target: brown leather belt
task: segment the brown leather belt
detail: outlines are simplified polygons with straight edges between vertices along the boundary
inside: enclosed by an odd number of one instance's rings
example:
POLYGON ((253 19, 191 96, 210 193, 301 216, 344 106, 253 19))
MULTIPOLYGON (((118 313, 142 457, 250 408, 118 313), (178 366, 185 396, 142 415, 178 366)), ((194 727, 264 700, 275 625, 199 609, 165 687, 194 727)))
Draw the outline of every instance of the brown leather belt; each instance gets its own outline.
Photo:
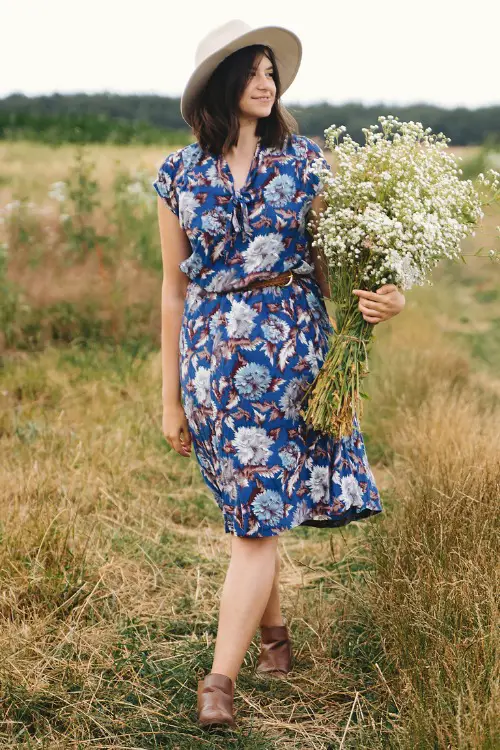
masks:
POLYGON ((304 278, 304 275, 295 274, 293 271, 286 271, 269 278, 253 282, 246 286, 225 290, 218 291, 218 293, 226 293, 243 291, 249 289, 260 288, 270 286, 287 286, 291 284, 294 279, 304 278))

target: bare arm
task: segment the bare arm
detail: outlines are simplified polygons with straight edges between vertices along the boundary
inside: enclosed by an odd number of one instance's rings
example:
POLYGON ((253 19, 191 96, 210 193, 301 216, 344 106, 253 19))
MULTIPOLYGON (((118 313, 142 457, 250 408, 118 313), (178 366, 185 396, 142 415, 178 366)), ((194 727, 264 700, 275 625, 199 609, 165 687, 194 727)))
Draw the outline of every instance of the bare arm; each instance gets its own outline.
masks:
MULTIPOLYGON (((189 240, 178 219, 159 195, 157 200, 163 271, 161 298, 161 343, 162 375, 163 429, 165 436, 174 449, 181 453, 183 452, 179 431, 182 429, 187 434, 187 425, 184 420, 181 398, 179 360, 179 338, 187 286, 190 280, 178 267, 180 262, 189 256, 191 250, 189 240)), ((184 441, 187 445, 189 436, 185 433, 184 441)))

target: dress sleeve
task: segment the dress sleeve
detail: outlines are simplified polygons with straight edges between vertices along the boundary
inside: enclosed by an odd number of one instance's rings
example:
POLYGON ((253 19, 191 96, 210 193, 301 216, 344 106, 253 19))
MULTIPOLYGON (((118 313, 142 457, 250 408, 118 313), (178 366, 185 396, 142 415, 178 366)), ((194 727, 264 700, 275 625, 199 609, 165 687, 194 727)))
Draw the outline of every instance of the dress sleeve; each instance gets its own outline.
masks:
POLYGON ((171 152, 165 159, 158 172, 157 178, 152 184, 158 194, 165 202, 172 212, 179 218, 179 203, 177 185, 177 179, 181 157, 178 152, 171 152))
POLYGON ((306 145, 305 166, 303 176, 305 189, 309 196, 313 198, 320 193, 324 186, 323 182, 314 170, 317 169, 327 169, 331 172, 331 168, 321 148, 316 142, 309 138, 305 138, 306 145))

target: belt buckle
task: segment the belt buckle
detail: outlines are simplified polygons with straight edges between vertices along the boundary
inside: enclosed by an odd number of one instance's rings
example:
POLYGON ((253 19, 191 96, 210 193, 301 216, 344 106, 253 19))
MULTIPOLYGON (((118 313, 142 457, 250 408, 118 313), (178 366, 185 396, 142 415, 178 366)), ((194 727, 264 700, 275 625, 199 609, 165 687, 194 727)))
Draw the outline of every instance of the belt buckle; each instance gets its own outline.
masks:
POLYGON ((288 281, 283 285, 285 286, 289 286, 292 282, 294 278, 293 272, 291 270, 290 273, 290 277, 289 281, 288 281))

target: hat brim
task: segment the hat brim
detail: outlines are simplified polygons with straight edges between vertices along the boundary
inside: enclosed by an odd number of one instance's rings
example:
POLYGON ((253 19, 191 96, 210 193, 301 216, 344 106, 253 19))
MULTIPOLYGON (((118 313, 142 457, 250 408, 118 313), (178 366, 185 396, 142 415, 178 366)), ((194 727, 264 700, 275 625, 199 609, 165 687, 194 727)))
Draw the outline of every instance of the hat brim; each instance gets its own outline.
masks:
POLYGON ((213 72, 220 63, 231 54, 244 47, 254 44, 263 44, 271 47, 275 56, 280 78, 282 94, 287 90, 295 78, 301 63, 302 53, 302 45, 298 36, 293 32, 283 27, 275 26, 266 26, 254 29, 239 36, 204 60, 193 72, 187 82, 182 95, 180 107, 182 116, 186 123, 191 126, 191 116, 196 99, 213 72))

